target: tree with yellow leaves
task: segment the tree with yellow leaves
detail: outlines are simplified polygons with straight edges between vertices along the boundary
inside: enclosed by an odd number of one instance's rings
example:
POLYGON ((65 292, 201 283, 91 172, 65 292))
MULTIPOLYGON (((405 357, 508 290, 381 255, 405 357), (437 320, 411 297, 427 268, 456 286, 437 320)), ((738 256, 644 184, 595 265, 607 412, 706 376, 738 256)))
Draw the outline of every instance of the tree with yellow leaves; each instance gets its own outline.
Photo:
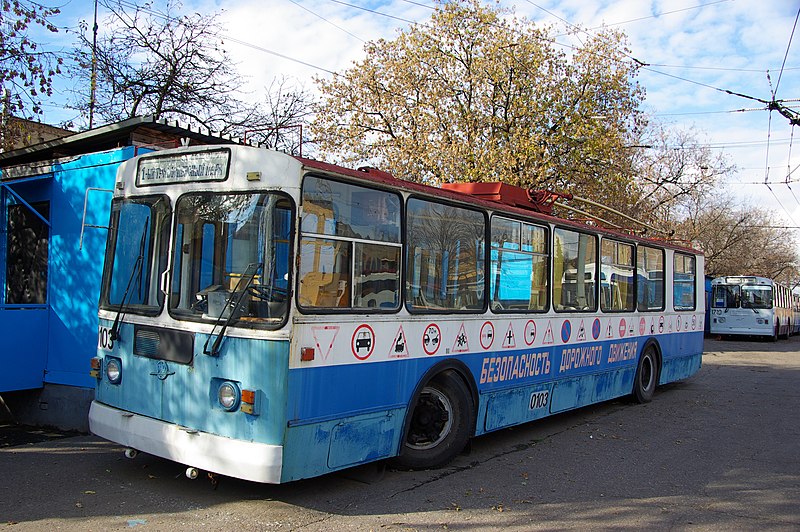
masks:
POLYGON ((331 79, 316 79, 323 96, 313 128, 315 140, 322 152, 344 164, 368 164, 381 167, 402 178, 432 184, 451 182, 501 181, 520 186, 572 191, 620 206, 634 187, 629 146, 634 143, 644 122, 639 107, 645 93, 635 80, 639 64, 628 56, 624 34, 609 29, 589 35, 579 49, 558 44, 550 34, 551 28, 541 28, 507 11, 474 1, 445 3, 437 7, 429 21, 400 32, 395 40, 380 40, 365 44, 366 58, 331 79))

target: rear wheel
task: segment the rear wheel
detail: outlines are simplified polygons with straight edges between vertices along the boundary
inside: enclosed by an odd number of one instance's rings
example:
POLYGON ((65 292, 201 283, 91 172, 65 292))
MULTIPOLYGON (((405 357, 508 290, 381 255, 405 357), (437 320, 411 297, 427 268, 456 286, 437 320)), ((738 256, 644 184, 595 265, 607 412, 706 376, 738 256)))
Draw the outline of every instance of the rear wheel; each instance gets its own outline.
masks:
POLYGON ((635 399, 640 403, 650 402, 652 400, 658 381, 660 371, 657 353, 655 347, 651 345, 645 348, 645 349, 640 357, 635 377, 633 394, 635 399))
POLYGON ((452 461, 464 448, 470 436, 475 416, 471 396, 465 382, 453 371, 447 371, 437 376, 424 386, 412 408, 410 421, 400 454, 396 461, 402 467, 414 469, 424 469, 441 467, 452 461))

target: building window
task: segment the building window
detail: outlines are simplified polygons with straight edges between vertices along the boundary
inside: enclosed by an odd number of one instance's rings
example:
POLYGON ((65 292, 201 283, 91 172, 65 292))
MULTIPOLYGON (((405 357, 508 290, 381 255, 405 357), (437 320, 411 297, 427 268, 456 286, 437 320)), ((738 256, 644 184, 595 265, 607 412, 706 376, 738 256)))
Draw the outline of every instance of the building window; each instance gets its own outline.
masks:
POLYGON ((39 202, 32 205, 36 212, 35 214, 28 206, 20 204, 9 205, 7 212, 7 229, 6 284, 5 303, 10 304, 47 304, 47 296, 49 231, 48 225, 44 220, 49 220, 49 202, 39 202))

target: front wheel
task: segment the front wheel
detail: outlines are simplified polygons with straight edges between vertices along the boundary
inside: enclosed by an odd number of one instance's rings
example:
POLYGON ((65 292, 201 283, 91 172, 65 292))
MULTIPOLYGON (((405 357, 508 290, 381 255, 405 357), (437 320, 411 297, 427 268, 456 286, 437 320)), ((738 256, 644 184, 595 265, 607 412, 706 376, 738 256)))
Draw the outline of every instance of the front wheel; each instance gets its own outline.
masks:
POLYGON ((437 376, 424 386, 413 406, 405 440, 396 462, 402 467, 413 469, 426 469, 442 467, 452 461, 464 448, 470 436, 475 417, 473 403, 468 388, 455 371, 447 371, 437 376))
POLYGON ((654 347, 651 345, 646 347, 641 356, 638 365, 635 378, 633 394, 635 399, 640 403, 646 403, 651 401, 658 383, 659 373, 658 357, 654 347))

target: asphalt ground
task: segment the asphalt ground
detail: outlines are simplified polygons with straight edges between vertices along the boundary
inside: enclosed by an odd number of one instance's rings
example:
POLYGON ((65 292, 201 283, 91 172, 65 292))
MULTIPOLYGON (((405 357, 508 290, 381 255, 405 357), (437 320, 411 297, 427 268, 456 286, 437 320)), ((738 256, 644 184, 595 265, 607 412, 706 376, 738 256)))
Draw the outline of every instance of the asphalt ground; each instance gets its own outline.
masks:
POLYGON ((78 433, 70 431, 65 431, 54 428, 44 428, 15 424, 10 423, 0 423, 0 449, 24 445, 30 445, 78 435, 78 433))
POLYGON ((626 400, 611 401, 474 439, 469 451, 441 470, 410 472, 366 468, 278 486, 256 484, 229 478, 188 480, 181 465, 147 455, 125 460, 120 447, 91 436, 74 436, 0 447, 0 530, 18 531, 39 530, 320 530, 574 530, 597 529, 632 530, 800 530, 800 336, 779 343, 707 340, 702 369, 692 378, 659 388, 652 403, 639 405, 626 400))

